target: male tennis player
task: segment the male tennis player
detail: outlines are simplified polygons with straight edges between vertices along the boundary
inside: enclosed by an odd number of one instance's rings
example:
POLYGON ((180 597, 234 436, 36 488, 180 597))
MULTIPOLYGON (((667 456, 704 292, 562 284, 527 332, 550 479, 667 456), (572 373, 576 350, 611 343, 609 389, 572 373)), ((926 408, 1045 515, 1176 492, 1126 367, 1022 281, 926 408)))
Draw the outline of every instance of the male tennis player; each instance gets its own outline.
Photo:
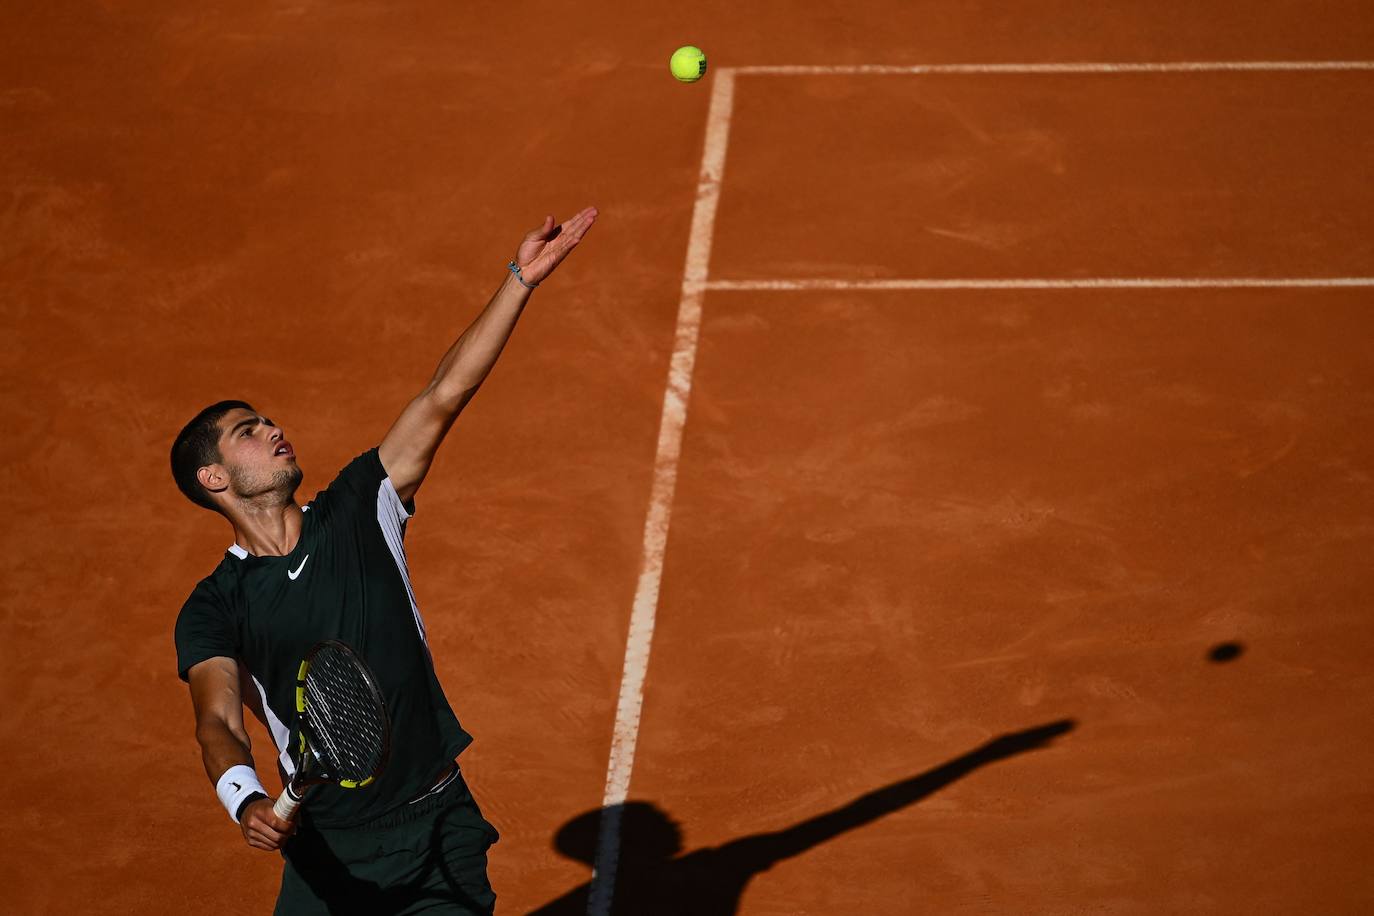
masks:
POLYGON ((303 474, 282 429, 243 401, 222 401, 203 410, 178 434, 170 453, 175 483, 193 503, 221 514, 233 528, 234 542, 212 574, 200 581, 181 610, 174 629, 179 675, 189 683, 205 770, 250 847, 282 851, 286 861, 275 913, 491 913, 495 898, 486 876, 486 851, 498 834, 482 816, 459 773, 455 758, 471 741, 449 706, 434 670, 407 568, 402 539, 415 496, 447 431, 494 365, 533 290, 576 247, 598 216, 590 207, 556 228, 552 217, 525 236, 499 290, 443 357, 429 383, 406 406, 378 447, 362 453, 304 507, 294 499, 303 474), (375 784, 353 790, 330 785, 309 789, 297 826, 276 817, 268 793, 255 772, 241 709, 247 704, 275 738, 282 778, 294 772, 295 684, 302 658, 316 642, 338 638, 360 653, 376 677, 392 723, 391 758, 375 784))

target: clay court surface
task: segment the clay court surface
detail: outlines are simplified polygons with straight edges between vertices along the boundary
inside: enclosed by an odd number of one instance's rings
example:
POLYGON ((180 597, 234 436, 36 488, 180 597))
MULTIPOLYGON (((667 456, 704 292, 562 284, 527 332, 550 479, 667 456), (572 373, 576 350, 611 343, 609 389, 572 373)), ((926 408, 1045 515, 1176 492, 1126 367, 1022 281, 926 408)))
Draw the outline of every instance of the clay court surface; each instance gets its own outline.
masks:
MULTIPOLYGON (((621 914, 1374 913, 1374 570, 1374 22, 1365 3, 885 3, 851 4, 124 4, 14 3, 0 17, 0 307, 4 397, 0 911, 11 913, 270 913, 280 859, 247 848, 206 784, 170 636, 178 607, 231 541, 227 526, 179 497, 165 464, 171 437, 205 403, 241 396, 285 426, 305 468, 304 499, 378 439, 499 281, 521 232, 594 203, 603 215, 584 245, 536 295, 499 367, 456 426, 420 495, 407 548, 438 671, 474 743, 461 762, 482 808, 502 833, 489 866, 501 913, 583 914, 609 773, 629 779, 614 902, 621 914), (1345 62, 1351 66, 1150 72, 760 72, 747 67, 1171 62, 1345 62), (668 77, 667 54, 688 41, 706 48, 713 71, 692 87, 668 77), (643 703, 617 704, 638 671, 643 703)), ((260 772, 273 788, 271 739, 254 730, 260 772)))

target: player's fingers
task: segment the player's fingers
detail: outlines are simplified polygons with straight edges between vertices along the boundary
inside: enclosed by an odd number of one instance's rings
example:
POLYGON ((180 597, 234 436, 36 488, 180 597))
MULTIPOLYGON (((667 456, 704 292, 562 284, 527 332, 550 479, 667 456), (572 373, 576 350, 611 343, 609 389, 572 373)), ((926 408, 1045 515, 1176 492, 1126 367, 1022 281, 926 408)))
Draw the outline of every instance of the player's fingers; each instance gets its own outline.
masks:
POLYGON ((264 806, 259 809, 252 811, 251 816, 246 816, 247 830, 254 832, 267 839, 274 840, 279 842, 295 832, 295 823, 278 818, 269 806, 264 806))
POLYGON ((549 241, 553 241, 556 239, 566 241, 570 235, 576 234, 580 229, 584 223, 586 218, 585 213, 580 213, 575 216, 570 218, 559 226, 557 232, 549 241))
POLYGON ((579 240, 594 224, 600 213, 593 207, 589 207, 584 213, 579 221, 579 224, 576 230, 575 235, 579 240))
POLYGON ((569 233, 565 241, 557 247, 553 253, 554 261, 560 262, 578 245, 584 236, 589 226, 585 226, 572 233, 569 233))
POLYGON ((274 850, 280 847, 281 839, 268 832, 251 828, 245 832, 245 838, 249 845, 255 848, 267 850, 274 850))
POLYGON ((556 256, 560 259, 576 246, 595 222, 596 212, 590 209, 564 225, 565 229, 558 238, 555 248, 556 256))
POLYGON ((582 222, 595 215, 595 208, 590 206, 584 208, 573 216, 568 219, 564 224, 565 229, 574 225, 582 222))
POLYGON ((287 825, 287 829, 278 829, 274 827, 264 825, 261 831, 266 838, 277 843, 283 842, 294 833, 294 825, 287 825))
POLYGON ((585 208, 577 214, 565 224, 568 228, 589 226, 596 219, 598 212, 595 207, 590 206, 585 208))
POLYGON ((585 235, 599 214, 595 207, 586 207, 576 216, 559 226, 557 230, 530 260, 521 264, 527 281, 540 282, 555 270, 585 235))
POLYGON ((268 808, 264 813, 263 819, 263 825, 282 835, 288 835, 294 832, 295 828, 295 822, 278 817, 272 809, 268 808))
POLYGON ((554 217, 547 214, 541 226, 531 230, 525 236, 525 241, 538 241, 545 238, 552 229, 555 223, 554 217))

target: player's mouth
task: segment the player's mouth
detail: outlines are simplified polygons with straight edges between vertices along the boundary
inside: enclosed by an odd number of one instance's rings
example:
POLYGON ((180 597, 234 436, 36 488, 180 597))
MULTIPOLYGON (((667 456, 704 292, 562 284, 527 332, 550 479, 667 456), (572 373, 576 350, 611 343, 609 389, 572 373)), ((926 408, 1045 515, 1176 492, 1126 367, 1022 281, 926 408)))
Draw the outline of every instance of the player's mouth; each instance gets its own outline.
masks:
POLYGON ((274 456, 278 457, 283 456, 291 458, 295 457, 294 449, 288 441, 280 442, 274 451, 274 456))

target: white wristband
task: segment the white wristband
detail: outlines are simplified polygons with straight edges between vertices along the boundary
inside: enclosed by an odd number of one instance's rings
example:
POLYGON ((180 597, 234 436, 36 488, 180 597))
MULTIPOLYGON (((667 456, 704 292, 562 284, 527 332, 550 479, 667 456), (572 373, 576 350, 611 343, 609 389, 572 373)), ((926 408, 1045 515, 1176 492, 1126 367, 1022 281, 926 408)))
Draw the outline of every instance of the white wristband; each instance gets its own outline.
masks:
POLYGON ((216 793, 232 819, 238 823, 237 811, 247 797, 255 793, 267 794, 254 769, 246 765, 236 765, 231 767, 222 774, 216 785, 216 793))

